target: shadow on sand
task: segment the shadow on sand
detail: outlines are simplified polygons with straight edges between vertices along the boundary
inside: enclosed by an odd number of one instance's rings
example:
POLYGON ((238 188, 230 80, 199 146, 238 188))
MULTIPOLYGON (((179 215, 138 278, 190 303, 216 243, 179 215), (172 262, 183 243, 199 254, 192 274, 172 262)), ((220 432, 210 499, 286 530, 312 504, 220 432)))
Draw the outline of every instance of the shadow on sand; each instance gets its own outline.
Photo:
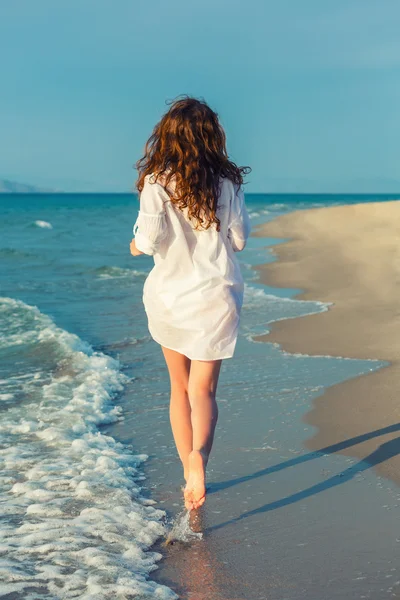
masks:
MULTIPOLYGON (((360 461, 330 478, 289 496, 244 513, 238 517, 209 528, 209 531, 219 529, 227 525, 241 521, 251 516, 268 512, 297 502, 351 480, 358 474, 386 461, 400 453, 400 436, 382 444, 373 452, 360 461)), ((400 431, 400 422, 399 423, 351 438, 306 454, 260 470, 252 474, 219 483, 209 484, 209 494, 214 493, 254 479, 278 472, 284 469, 302 464, 328 454, 332 454, 374 438, 394 432, 400 431)))

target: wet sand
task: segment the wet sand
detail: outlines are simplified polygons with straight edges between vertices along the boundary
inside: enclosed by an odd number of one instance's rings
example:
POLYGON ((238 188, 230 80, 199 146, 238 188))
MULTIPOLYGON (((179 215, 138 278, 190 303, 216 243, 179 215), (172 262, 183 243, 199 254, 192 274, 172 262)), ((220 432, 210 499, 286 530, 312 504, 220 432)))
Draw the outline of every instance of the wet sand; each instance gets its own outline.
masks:
POLYGON ((254 339, 279 343, 284 350, 294 353, 388 360, 389 367, 331 387, 315 400, 313 408, 304 418, 305 422, 317 428, 317 432, 306 442, 307 448, 314 449, 339 444, 337 451, 366 460, 381 474, 399 483, 400 479, 400 267, 400 201, 383 202, 298 211, 283 216, 256 229, 254 236, 289 238, 285 243, 274 246, 273 251, 277 258, 276 262, 256 267, 263 282, 278 287, 298 288, 304 290, 294 298, 334 303, 327 312, 274 323, 269 326, 270 333, 254 339))

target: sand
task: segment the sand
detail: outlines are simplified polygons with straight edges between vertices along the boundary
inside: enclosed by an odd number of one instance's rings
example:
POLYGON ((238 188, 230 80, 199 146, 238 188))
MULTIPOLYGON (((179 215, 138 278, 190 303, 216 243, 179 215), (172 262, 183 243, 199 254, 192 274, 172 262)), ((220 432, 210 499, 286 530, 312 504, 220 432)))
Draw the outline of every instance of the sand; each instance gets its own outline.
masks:
POLYGON ((296 211, 256 228, 253 235, 263 237, 290 238, 286 242, 272 247, 278 261, 257 267, 262 282, 272 286, 294 288, 302 290, 295 298, 333 303, 327 312, 271 324, 269 334, 257 337, 258 341, 277 342, 286 351, 294 353, 388 360, 388 367, 328 388, 323 395, 315 400, 313 409, 305 415, 305 422, 317 428, 317 432, 305 443, 308 448, 314 450, 339 444, 327 451, 336 451, 363 459, 376 468, 378 472, 400 483, 400 293, 400 201, 382 202, 296 211))

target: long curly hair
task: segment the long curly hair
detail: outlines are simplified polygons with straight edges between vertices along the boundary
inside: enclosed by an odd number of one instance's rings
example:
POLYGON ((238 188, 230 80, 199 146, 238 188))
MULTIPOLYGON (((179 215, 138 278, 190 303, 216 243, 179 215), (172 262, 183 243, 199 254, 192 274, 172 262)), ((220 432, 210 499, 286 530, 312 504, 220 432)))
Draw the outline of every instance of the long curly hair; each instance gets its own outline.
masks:
POLYGON ((239 186, 243 184, 243 176, 251 171, 251 167, 239 167, 229 159, 226 148, 226 136, 218 118, 218 114, 211 109, 204 100, 185 95, 180 99, 168 102, 171 106, 154 128, 152 134, 146 143, 143 157, 137 161, 136 165, 139 175, 135 185, 140 193, 143 188, 146 175, 152 174, 156 182, 161 183, 170 198, 171 202, 180 209, 187 207, 190 220, 195 223, 195 229, 202 227, 207 230, 214 222, 218 232, 220 228, 220 221, 216 214, 220 187, 220 178, 228 178, 239 186), (168 187, 172 178, 176 179, 173 192, 168 187))

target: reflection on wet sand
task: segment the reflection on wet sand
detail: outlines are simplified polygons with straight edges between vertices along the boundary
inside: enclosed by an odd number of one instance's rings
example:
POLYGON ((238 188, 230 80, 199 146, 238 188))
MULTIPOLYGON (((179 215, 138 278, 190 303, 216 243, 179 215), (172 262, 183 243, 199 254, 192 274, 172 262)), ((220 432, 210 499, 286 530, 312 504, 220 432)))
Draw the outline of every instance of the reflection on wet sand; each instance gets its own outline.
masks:
MULTIPOLYGON (((163 551, 165 555, 164 559, 175 574, 179 571, 179 581, 174 580, 173 585, 174 591, 179 594, 180 600, 246 600, 245 596, 238 596, 235 590, 239 584, 228 565, 217 559, 213 547, 205 537, 190 540, 182 534, 182 521, 186 519, 192 533, 205 535, 207 528, 206 511, 203 507, 197 510, 193 510, 183 515, 178 515, 164 545, 163 551), (181 521, 177 527, 177 521, 181 521)), ((164 573, 163 581, 168 585, 164 573)), ((243 587, 243 582, 240 582, 240 587, 243 587)))

